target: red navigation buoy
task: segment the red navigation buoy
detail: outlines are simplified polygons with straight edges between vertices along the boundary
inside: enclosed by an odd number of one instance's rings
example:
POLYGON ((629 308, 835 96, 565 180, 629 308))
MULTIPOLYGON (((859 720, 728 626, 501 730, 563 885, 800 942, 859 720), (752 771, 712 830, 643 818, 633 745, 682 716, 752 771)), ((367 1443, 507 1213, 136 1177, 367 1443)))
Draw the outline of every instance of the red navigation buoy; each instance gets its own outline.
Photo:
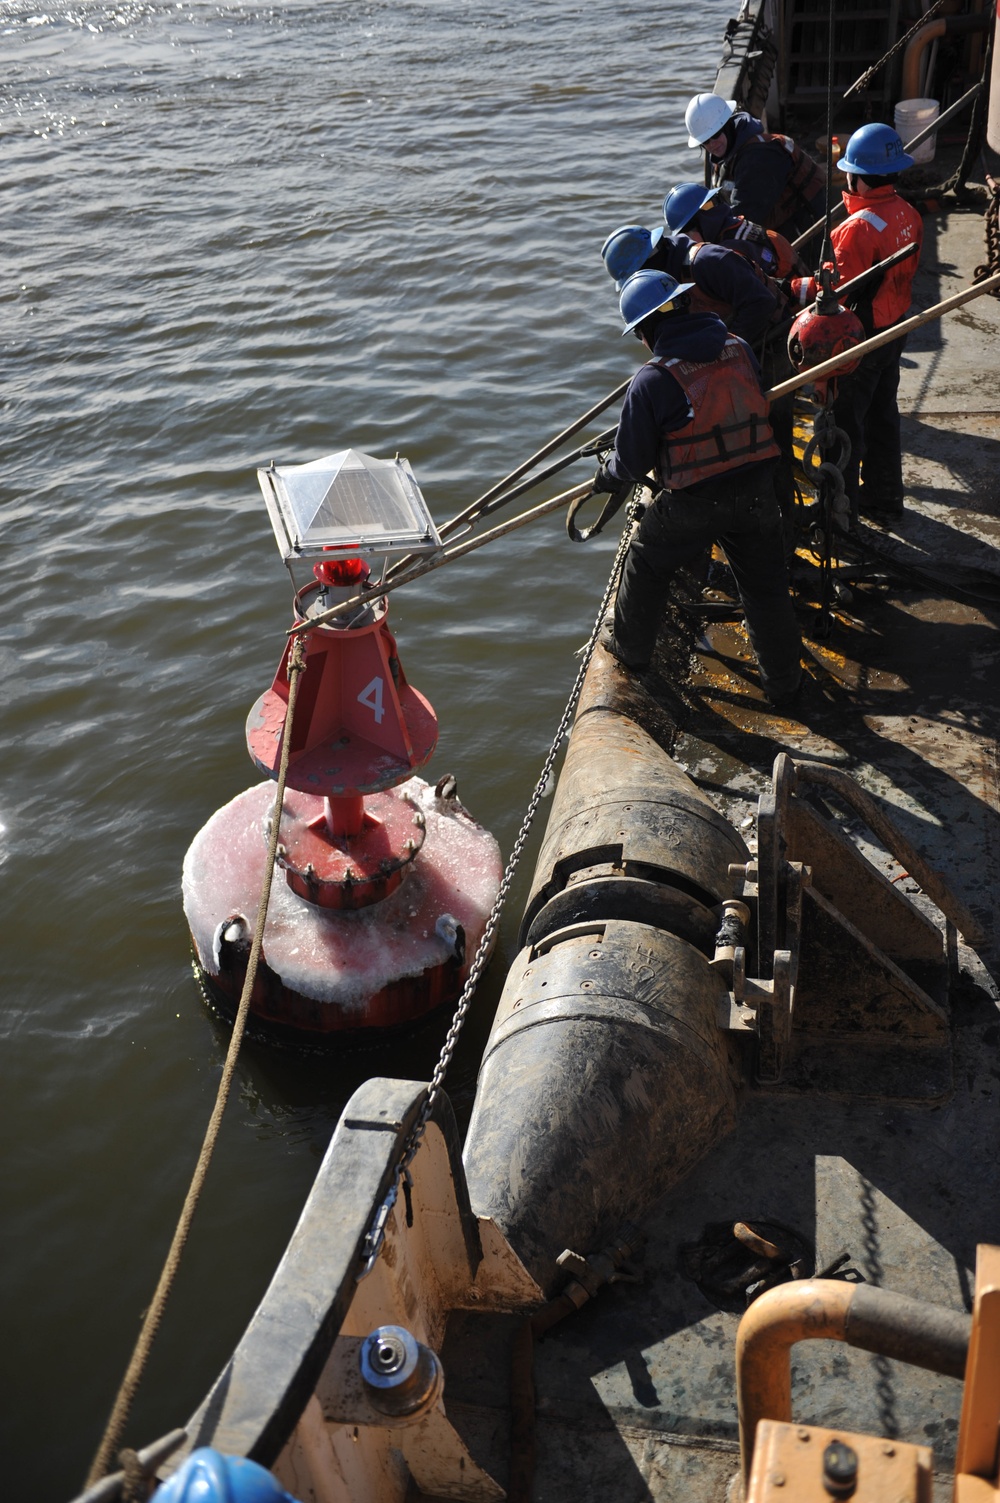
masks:
MULTIPOLYGON (((833 265, 825 262, 817 274, 820 285, 815 303, 798 314, 793 321, 788 335, 787 346, 789 358, 796 371, 805 371, 860 344, 865 338, 865 331, 857 314, 840 303, 832 286, 833 265)), ((825 403, 829 391, 835 392, 838 375, 846 375, 855 370, 860 362, 860 358, 843 364, 839 372, 814 382, 816 402, 825 403)))
MULTIPOLYGON (((387 619, 387 600, 380 596, 306 632, 305 662, 295 710, 277 857, 285 881, 275 877, 250 1009, 250 1024, 256 1033, 300 1044, 368 1037, 372 1031, 411 1023, 460 994, 503 874, 497 842, 464 810, 450 776, 432 787, 414 774, 429 760, 437 741, 437 722, 431 705, 406 679, 387 619)), ((348 451, 310 465, 259 472, 285 563, 312 558, 314 580, 294 595, 297 626, 358 594, 369 580, 368 557, 428 551, 441 545, 405 460, 383 461, 348 451)), ((272 781, 246 790, 213 815, 192 843, 184 862, 183 895, 200 981, 210 1001, 231 1015, 241 995, 265 867, 274 800, 272 781)), ((270 780, 278 777, 288 701, 289 642, 270 689, 255 704, 246 723, 249 755, 270 780)))

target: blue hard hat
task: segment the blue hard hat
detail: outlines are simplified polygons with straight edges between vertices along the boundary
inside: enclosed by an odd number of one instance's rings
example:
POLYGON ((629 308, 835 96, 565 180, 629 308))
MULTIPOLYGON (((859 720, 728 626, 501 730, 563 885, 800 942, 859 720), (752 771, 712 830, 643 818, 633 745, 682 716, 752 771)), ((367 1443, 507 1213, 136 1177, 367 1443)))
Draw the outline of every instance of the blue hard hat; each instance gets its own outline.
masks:
POLYGON ((694 283, 680 283, 666 272, 649 269, 637 271, 627 279, 621 289, 619 303, 621 315, 626 323, 623 335, 630 332, 649 315, 657 311, 670 312, 672 302, 693 287, 694 283))
POLYGON ((619 288, 626 279, 643 266, 658 244, 664 232, 662 227, 658 226, 651 232, 645 227, 632 225, 618 228, 604 242, 601 253, 607 269, 619 288))
POLYGON ((860 128, 851 135, 844 153, 838 163, 839 171, 866 176, 881 176, 895 174, 913 165, 915 159, 905 152, 900 136, 892 127, 881 123, 871 123, 860 128))
POLYGON ((681 232, 700 210, 718 196, 718 188, 706 189, 703 184, 683 183, 670 190, 663 203, 663 215, 667 230, 672 233, 681 232))
POLYGON ((283 1489, 269 1470, 246 1458, 223 1455, 212 1448, 203 1447, 193 1451, 181 1466, 156 1492, 157 1503, 296 1503, 283 1489))

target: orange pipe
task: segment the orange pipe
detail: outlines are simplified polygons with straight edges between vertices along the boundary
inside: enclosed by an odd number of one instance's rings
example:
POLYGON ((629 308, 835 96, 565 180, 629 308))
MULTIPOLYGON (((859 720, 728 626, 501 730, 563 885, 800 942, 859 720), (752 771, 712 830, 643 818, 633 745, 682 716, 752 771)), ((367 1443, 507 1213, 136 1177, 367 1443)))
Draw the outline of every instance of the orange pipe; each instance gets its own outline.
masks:
POLYGON ((920 66, 923 52, 930 43, 949 32, 961 34, 975 34, 987 30, 992 23, 992 15, 972 14, 968 15, 948 15, 929 22, 916 33, 905 50, 902 71, 902 99, 920 98, 920 66))
POLYGON ((789 1423, 792 1418, 791 1391, 791 1348, 798 1340, 823 1338, 846 1341, 846 1324, 856 1286, 845 1281, 812 1279, 790 1282, 767 1291, 752 1304, 742 1318, 737 1332, 736 1357, 737 1403, 744 1489, 749 1483, 757 1425, 762 1418, 789 1423))
POLYGON ((924 50, 933 41, 945 35, 947 24, 947 18, 939 18, 920 28, 906 48, 904 53, 902 73, 902 98, 906 100, 920 97, 920 66, 924 50))

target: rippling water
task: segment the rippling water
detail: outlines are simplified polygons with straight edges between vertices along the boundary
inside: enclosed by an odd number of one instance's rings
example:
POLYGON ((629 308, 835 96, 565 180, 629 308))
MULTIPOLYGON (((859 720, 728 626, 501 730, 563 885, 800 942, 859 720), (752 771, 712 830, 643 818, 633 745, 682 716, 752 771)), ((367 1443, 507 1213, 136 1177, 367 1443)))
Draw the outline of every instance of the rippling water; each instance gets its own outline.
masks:
MULTIPOLYGON (((243 742, 243 718, 278 662, 290 595, 253 475, 257 463, 302 461, 347 446, 408 457, 438 520, 448 517, 621 381, 634 366, 598 254, 604 235, 621 222, 657 223, 664 191, 698 166, 680 125, 687 96, 710 84, 728 5, 650 7, 635 0, 248 5, 55 3, 49 10, 0 0, 4 82, 0 118, 5 278, 0 286, 4 527, 0 582, 4 684, 0 856, 4 863, 3 1127, 4 1497, 67 1499, 85 1474, 162 1262, 215 1092, 228 1035, 204 1011, 191 977, 178 883, 185 846, 213 810, 255 779, 243 742)), ((435 702, 443 732, 431 775, 454 770, 466 801, 509 851, 609 569, 613 542, 573 549, 554 519, 395 595, 392 617, 409 677, 435 702)), ((182 1421, 200 1398, 253 1309, 298 1212, 345 1096, 368 1073, 429 1074, 444 1031, 436 1024, 414 1049, 322 1064, 245 1050, 216 1161, 127 1437, 139 1445, 182 1421)), ((465 1109, 523 899, 523 880, 448 1086, 465 1109)))

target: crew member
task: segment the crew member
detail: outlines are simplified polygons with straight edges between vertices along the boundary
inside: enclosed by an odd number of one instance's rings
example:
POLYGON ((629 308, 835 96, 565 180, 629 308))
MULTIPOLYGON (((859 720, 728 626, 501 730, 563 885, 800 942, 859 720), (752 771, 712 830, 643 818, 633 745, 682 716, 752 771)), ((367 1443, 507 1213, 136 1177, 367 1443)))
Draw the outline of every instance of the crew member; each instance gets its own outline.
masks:
POLYGON ((694 242, 684 235, 670 236, 659 226, 652 232, 641 226, 625 226, 610 234, 601 251, 607 269, 619 288, 634 271, 644 268, 665 271, 676 280, 692 283, 691 305, 694 310, 715 312, 734 334, 756 346, 774 319, 778 306, 778 294, 741 256, 720 246, 694 242))
POLYGON ((800 263, 788 240, 774 230, 767 230, 735 212, 716 187, 707 188, 697 183, 680 183, 668 193, 663 203, 663 216, 667 230, 672 234, 683 233, 693 240, 719 244, 742 255, 768 277, 779 280, 791 275, 800 263))
POLYGON ((621 288, 620 307, 627 333, 633 331, 653 357, 633 377, 622 408, 614 451, 595 476, 594 489, 622 495, 653 472, 660 490, 642 520, 626 556, 611 630, 604 637, 605 646, 624 665, 640 673, 649 663, 667 603, 668 586, 676 571, 697 558, 713 542, 721 543, 736 580, 765 693, 777 705, 789 700, 799 688, 801 641, 788 590, 780 517, 771 474, 778 451, 767 418, 767 406, 753 352, 713 314, 689 312, 687 296, 692 285, 648 268, 635 273, 621 288))
POLYGON ((728 184, 732 208, 747 219, 791 239, 809 229, 825 210, 826 182, 822 168, 789 137, 764 131, 763 122, 716 94, 704 93, 692 97, 685 113, 689 148, 702 148, 715 168, 716 181, 728 184))
MULTIPOLYGON (((847 189, 842 194, 848 217, 831 232, 838 284, 847 282, 910 243, 922 244, 922 221, 918 212, 894 191, 898 173, 913 164, 894 128, 873 122, 852 134, 838 166, 847 176, 847 189)), ((835 417, 851 441, 851 455, 843 477, 854 516, 859 509, 878 518, 902 513, 903 499, 900 422, 897 400, 903 340, 896 340, 864 356, 854 372, 838 378, 835 417)), ((903 320, 910 306, 912 286, 919 259, 919 251, 866 284, 857 301, 850 300, 869 337, 903 320)), ((818 290, 814 277, 792 280, 793 295, 803 306, 814 299, 818 290)))
MULTIPOLYGON (((763 342, 753 341, 766 388, 774 387, 793 373, 787 350, 787 334, 791 319, 788 298, 776 279, 787 274, 797 259, 788 241, 774 231, 767 232, 734 212, 715 188, 707 190, 700 184, 681 184, 668 194, 662 207, 666 228, 677 237, 681 233, 696 243, 719 243, 746 259, 774 296, 775 305, 763 342)), ((794 394, 789 394, 770 406, 769 419, 781 454, 773 476, 784 523, 786 550, 790 555, 794 545, 793 520, 795 497, 794 464, 794 394)), ((665 268, 678 275, 673 265, 665 268)))

